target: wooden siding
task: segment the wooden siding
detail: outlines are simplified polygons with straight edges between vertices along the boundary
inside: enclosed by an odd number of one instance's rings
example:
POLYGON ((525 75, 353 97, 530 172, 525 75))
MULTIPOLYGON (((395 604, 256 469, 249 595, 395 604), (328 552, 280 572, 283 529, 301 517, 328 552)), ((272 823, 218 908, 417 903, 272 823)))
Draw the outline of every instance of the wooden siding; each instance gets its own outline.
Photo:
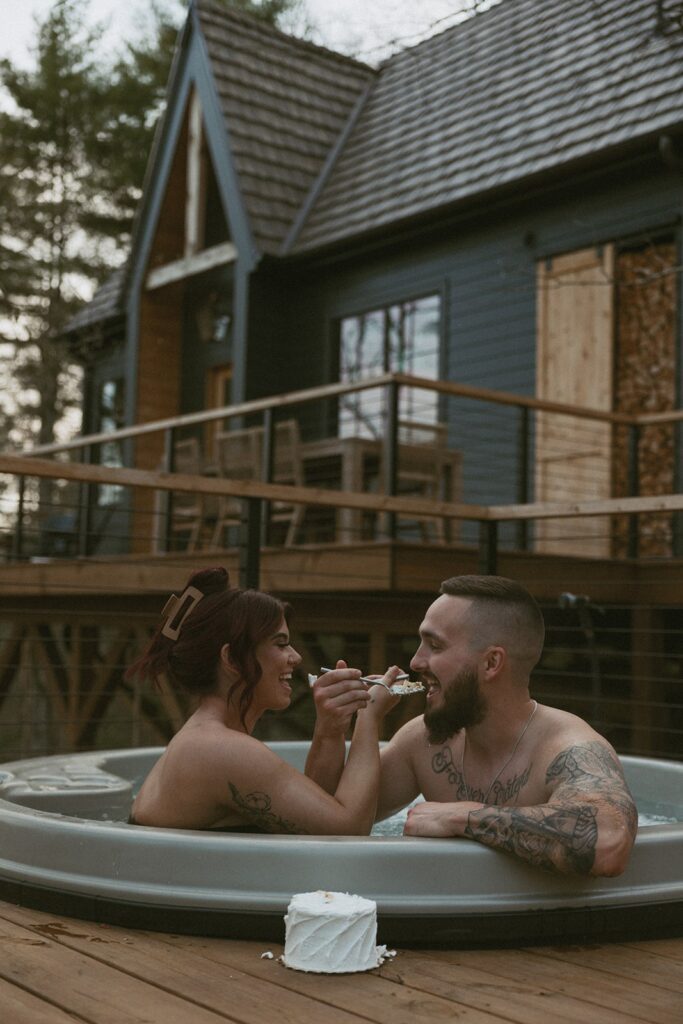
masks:
MULTIPOLYGON (((611 410, 613 387, 613 293, 614 259, 613 247, 608 246, 601 250, 589 249, 541 262, 538 269, 538 303, 536 396, 545 400, 563 402, 590 409, 611 410)), ((611 429, 609 424, 596 421, 579 421, 574 417, 541 413, 537 418, 535 471, 536 475, 535 497, 537 501, 574 501, 609 498, 611 494, 611 429)), ((550 519, 536 524, 536 550, 552 553, 607 555, 610 549, 609 524, 603 517, 582 520, 578 531, 575 524, 550 519)))
MULTIPOLYGON (((680 181, 652 155, 566 181, 561 185, 518 197, 516 201, 448 219, 380 245, 329 258, 319 270, 311 260, 306 282, 293 279, 289 303, 291 310, 288 349, 296 349, 296 356, 283 365, 282 390, 299 385, 302 362, 311 382, 315 374, 333 373, 335 337, 334 324, 339 318, 411 297, 438 292, 443 296, 443 379, 532 395, 536 385, 537 263, 555 255, 645 236, 677 222, 680 210, 680 181)), ((471 401, 452 399, 446 405, 450 443, 463 451, 463 492, 472 502, 505 503, 520 499, 516 478, 516 437, 520 422, 510 411, 487 408, 473 418, 471 401)), ((465 527, 464 539, 474 540, 473 528, 465 527)), ((530 417, 531 447, 533 452, 534 416, 530 417)))
MULTIPOLYGON (((182 286, 170 286, 158 291, 143 294, 141 298, 138 361, 137 423, 143 423, 177 415, 180 406, 182 315, 182 286)), ((132 552, 150 552, 155 534, 155 504, 153 491, 136 489, 133 503, 132 552)), ((160 469, 164 452, 163 434, 150 434, 138 438, 135 443, 134 465, 141 469, 160 469)))

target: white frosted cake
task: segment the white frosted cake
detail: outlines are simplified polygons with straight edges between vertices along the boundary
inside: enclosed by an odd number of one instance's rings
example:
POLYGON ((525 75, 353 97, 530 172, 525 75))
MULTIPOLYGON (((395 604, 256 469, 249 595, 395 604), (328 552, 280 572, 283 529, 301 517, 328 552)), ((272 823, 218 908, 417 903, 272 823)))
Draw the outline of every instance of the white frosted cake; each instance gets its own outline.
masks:
POLYGON ((283 961, 287 967, 309 972, 326 973, 341 973, 371 970, 380 964, 384 950, 376 947, 377 919, 375 902, 356 895, 337 892, 318 891, 293 895, 285 916, 286 934, 283 961))

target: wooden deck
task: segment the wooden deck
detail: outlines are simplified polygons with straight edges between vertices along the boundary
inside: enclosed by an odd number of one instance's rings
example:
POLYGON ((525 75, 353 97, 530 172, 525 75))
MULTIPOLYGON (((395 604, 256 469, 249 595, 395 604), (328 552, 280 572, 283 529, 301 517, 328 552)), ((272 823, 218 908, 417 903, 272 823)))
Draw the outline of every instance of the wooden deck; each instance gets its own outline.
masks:
POLYGON ((59 917, 0 902, 0 1016, 4 1024, 65 1024, 76 1021, 92 1024, 218 1024, 224 1020, 252 1024, 351 1024, 362 1021, 380 1024, 415 1024, 457 1020, 475 1024, 576 1024, 679 1024, 683 1019, 683 939, 589 946, 537 947, 532 949, 421 951, 398 948, 397 956, 373 972, 340 976, 309 975, 284 968, 277 960, 282 947, 261 942, 243 942, 134 931, 59 917), (262 953, 270 949, 276 959, 262 959, 262 953))

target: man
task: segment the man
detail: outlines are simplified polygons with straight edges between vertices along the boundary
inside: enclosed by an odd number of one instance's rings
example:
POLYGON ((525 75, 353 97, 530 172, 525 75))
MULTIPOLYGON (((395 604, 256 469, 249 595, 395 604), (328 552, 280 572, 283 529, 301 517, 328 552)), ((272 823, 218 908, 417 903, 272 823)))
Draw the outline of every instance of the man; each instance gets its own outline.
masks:
MULTIPOLYGON (((614 748, 585 722, 568 712, 537 704, 529 695, 529 675, 541 656, 544 637, 543 616, 531 595, 515 581, 493 576, 460 576, 443 581, 440 596, 428 609, 419 631, 420 645, 410 664, 427 690, 425 714, 403 725, 382 752, 382 777, 377 818, 390 816, 422 794, 426 800, 409 810, 404 834, 437 837, 462 836, 514 854, 530 864, 564 873, 612 876, 624 872, 637 831, 637 813, 614 748)), ((323 723, 330 722, 329 709, 324 708, 324 675, 316 704, 323 723)), ((333 775, 334 756, 327 732, 328 772, 333 775)), ((357 686, 355 682, 346 693, 349 701, 357 686)))

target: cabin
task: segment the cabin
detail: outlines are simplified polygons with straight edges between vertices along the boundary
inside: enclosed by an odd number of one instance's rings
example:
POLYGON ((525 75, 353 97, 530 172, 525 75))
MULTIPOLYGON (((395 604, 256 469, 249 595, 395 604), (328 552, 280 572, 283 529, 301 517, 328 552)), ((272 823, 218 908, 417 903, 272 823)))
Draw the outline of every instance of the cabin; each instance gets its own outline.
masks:
POLYGON ((588 717, 624 751, 675 756, 683 727, 681 592, 681 219, 683 192, 683 28, 677 3, 505 0, 373 66, 287 35, 215 0, 192 0, 179 40, 128 258, 66 328, 72 353, 84 367, 83 438, 26 454, 37 461, 72 453, 57 515, 30 533, 19 522, 31 503, 20 485, 17 522, 3 567, 7 592, 0 692, 15 695, 27 630, 40 638, 37 657, 48 677, 58 742, 75 747, 104 742, 98 716, 119 701, 144 713, 135 741, 167 735, 183 711, 172 693, 145 714, 147 695, 125 690, 119 664, 189 568, 222 560, 246 581, 276 590, 296 605, 297 639, 309 669, 342 654, 372 667, 408 660, 422 612, 445 576, 491 570, 520 578, 543 603, 550 634, 536 694, 588 717), (47 636, 57 619, 78 644, 47 636))

